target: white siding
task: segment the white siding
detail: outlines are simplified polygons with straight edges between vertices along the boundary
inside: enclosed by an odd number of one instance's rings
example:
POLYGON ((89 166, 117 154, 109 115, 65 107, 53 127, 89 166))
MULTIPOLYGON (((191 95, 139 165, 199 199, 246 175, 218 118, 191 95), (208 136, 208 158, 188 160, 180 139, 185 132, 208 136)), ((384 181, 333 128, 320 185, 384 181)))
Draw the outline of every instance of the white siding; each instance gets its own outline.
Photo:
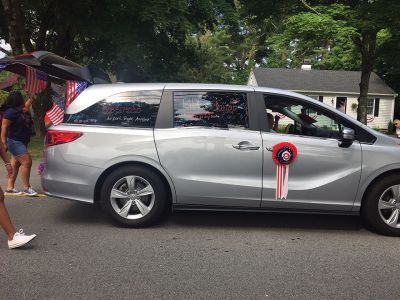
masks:
POLYGON ((388 123, 393 120, 394 108, 394 99, 382 98, 380 98, 379 111, 379 115, 378 117, 374 117, 374 120, 370 123, 368 125, 373 128, 376 127, 382 129, 387 129, 388 127, 388 123))

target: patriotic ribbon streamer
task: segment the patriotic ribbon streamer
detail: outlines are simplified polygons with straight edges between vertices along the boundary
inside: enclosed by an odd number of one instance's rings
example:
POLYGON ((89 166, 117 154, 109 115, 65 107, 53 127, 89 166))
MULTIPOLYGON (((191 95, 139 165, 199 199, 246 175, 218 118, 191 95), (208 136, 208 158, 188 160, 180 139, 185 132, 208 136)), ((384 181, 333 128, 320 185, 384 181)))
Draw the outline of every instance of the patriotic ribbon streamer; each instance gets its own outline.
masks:
POLYGON ((287 142, 283 142, 277 144, 273 146, 272 151, 272 158, 277 165, 276 184, 276 200, 281 199, 287 199, 288 189, 289 167, 290 162, 291 163, 296 159, 297 155, 297 148, 292 144, 287 142))

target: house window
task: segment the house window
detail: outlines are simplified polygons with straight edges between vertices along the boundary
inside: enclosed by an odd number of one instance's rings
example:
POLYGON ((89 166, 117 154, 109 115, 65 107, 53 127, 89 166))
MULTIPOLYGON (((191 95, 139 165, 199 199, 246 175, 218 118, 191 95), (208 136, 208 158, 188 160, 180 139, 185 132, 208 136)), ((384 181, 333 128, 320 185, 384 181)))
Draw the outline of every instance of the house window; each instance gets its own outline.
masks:
POLYGON ((306 95, 311 98, 312 98, 321 102, 323 102, 323 96, 313 95, 306 95))
MULTIPOLYGON (((313 95, 306 95, 309 97, 321 102, 323 102, 323 96, 313 95)), ((317 112, 313 110, 309 109, 308 111, 311 113, 317 113, 319 116, 319 112, 317 112)))
POLYGON ((379 115, 379 109, 380 99, 378 98, 369 98, 367 101, 367 115, 373 115, 376 117, 380 116, 379 115))
POLYGON ((367 114, 369 115, 373 114, 374 106, 374 99, 368 99, 367 102, 367 114))

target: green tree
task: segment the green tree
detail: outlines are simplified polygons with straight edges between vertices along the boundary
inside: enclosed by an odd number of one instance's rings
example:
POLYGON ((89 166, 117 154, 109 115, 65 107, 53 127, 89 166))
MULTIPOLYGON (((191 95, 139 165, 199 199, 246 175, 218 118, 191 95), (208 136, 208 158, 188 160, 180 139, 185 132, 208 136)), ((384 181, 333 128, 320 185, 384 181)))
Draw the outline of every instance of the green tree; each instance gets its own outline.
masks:
POLYGON ((176 71, 179 65, 185 58, 186 51, 185 44, 186 36, 210 29, 218 22, 224 22, 228 27, 235 10, 233 1, 227 0, 200 0, 196 1, 176 0, 167 1, 157 0, 142 1, 138 0, 84 0, 80 1, 24 0, 1 0, 0 15, 4 16, 0 23, 0 37, 11 43, 13 54, 19 54, 24 51, 47 50, 81 63, 96 63, 111 72, 116 74, 119 80, 136 81, 155 81, 169 79, 176 71))
POLYGON ((269 50, 269 54, 266 60, 266 65, 270 67, 282 67, 297 68, 301 66, 305 59, 311 60, 313 67, 323 69, 351 70, 355 70, 359 69, 360 59, 352 40, 356 33, 355 27, 349 26, 344 19, 348 18, 349 11, 346 6, 335 4, 328 7, 317 7, 318 11, 323 13, 316 14, 312 12, 304 12, 288 17, 283 24, 281 33, 275 34, 267 40, 267 46, 269 50))
POLYGON ((254 43, 250 34, 237 35, 237 32, 231 33, 225 29, 220 29, 213 32, 209 31, 204 34, 200 34, 188 37, 187 41, 188 49, 191 49, 191 57, 187 62, 183 64, 178 74, 179 80, 192 82, 245 84, 251 69, 255 65, 254 56, 254 43))

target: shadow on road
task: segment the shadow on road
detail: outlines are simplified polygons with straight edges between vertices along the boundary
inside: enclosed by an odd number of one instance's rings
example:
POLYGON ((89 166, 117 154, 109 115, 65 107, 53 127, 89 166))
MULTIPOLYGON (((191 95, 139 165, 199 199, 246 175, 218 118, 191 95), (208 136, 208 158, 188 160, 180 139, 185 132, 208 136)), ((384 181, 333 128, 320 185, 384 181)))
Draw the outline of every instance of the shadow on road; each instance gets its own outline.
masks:
POLYGON ((227 212, 183 211, 179 211, 172 214, 168 223, 177 225, 202 227, 240 227, 245 228, 249 227, 256 228, 279 228, 302 229, 329 230, 350 230, 357 231, 362 230, 363 226, 360 216, 328 215, 305 214, 273 213, 263 213, 259 212, 255 213, 243 212, 227 212))
MULTIPOLYGON (((201 211, 175 211, 167 216, 157 227, 173 227, 177 226, 182 227, 200 227, 237 228, 276 228, 322 230, 347 230, 358 231, 362 229, 363 225, 360 217, 356 216, 330 215, 275 213, 253 212, 255 213, 243 212, 223 212, 201 211)), ((58 219, 67 223, 104 224, 102 225, 116 226, 107 215, 97 206, 88 204, 71 202, 68 208, 61 211, 58 219)))
POLYGON ((90 204, 84 203, 75 202, 71 202, 66 209, 62 210, 57 218, 59 220, 68 223, 77 223, 84 224, 82 223, 91 224, 111 224, 111 221, 109 219, 98 206, 90 204))

